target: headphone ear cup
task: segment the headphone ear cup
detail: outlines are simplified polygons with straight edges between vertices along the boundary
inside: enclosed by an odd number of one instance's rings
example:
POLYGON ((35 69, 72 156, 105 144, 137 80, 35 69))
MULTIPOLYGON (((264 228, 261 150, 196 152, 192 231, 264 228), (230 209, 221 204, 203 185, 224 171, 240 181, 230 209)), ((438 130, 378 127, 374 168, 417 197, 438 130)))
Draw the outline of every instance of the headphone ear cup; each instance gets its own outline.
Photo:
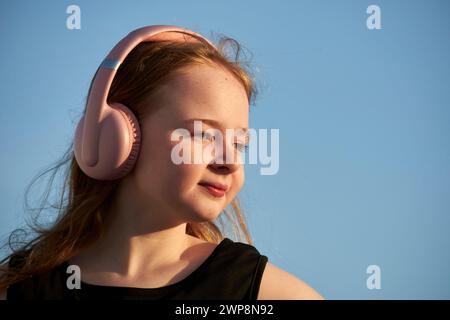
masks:
MULTIPOLYGON (((81 156, 82 138, 84 123, 84 115, 78 125, 76 131, 75 156, 78 163, 83 172, 92 178, 99 180, 114 180, 122 178, 132 170, 139 155, 141 136, 140 126, 136 117, 131 110, 124 105, 119 103, 114 103, 104 107, 105 113, 99 125, 100 131, 98 145, 98 163, 94 166, 89 166, 83 161, 81 156)), ((84 137, 87 139, 94 137, 84 137)))
POLYGON ((133 112, 129 108, 122 104, 118 103, 113 103, 112 107, 122 112, 123 117, 127 120, 129 141, 124 145, 123 151, 119 150, 119 155, 123 154, 125 159, 121 165, 117 170, 117 174, 112 174, 111 179, 113 180, 121 178, 131 172, 138 158, 141 142, 141 133, 140 126, 138 120, 133 112))

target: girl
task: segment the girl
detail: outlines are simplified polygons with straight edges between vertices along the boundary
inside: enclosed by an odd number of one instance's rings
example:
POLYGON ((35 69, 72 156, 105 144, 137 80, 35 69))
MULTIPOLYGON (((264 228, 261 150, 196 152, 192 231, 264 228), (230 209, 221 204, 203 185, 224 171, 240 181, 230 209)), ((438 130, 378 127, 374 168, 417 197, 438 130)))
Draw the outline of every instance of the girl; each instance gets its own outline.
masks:
MULTIPOLYGON (((225 142, 222 150, 209 155, 200 163, 175 164, 172 151, 179 142, 172 139, 173 130, 185 129, 192 134, 195 120, 202 121, 203 127, 224 131, 228 129, 248 129, 249 105, 256 91, 252 78, 237 58, 240 48, 238 42, 224 37, 216 46, 200 35, 189 30, 171 26, 149 26, 134 31, 118 43, 98 69, 90 87, 84 115, 77 128, 74 151, 70 148, 60 166, 71 161, 65 183, 69 189, 69 194, 63 206, 64 187, 61 200, 60 215, 50 228, 35 228, 37 236, 4 259, 0 279, 0 291, 3 299, 93 299, 97 298, 136 299, 322 299, 320 295, 301 280, 273 265, 254 247, 236 196, 244 183, 243 163, 222 161, 227 156, 246 147, 239 141, 225 142), (222 219, 224 215, 230 219, 237 235, 244 235, 248 244, 228 239, 213 221, 222 219), (228 58, 225 49, 227 42, 238 48, 235 61, 228 58)), ((183 143, 203 148, 212 142, 203 135, 193 135, 183 143)))

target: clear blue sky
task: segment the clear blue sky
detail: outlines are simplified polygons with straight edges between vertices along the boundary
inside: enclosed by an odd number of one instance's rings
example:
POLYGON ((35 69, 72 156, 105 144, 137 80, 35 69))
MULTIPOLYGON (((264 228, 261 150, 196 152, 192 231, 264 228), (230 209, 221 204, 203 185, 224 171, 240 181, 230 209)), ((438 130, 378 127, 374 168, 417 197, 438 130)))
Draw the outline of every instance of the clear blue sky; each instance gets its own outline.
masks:
POLYGON ((251 112, 250 126, 254 128, 278 128, 280 132, 280 170, 275 176, 261 176, 257 166, 247 165, 246 184, 240 195, 257 248, 273 263, 304 280, 329 299, 450 299, 450 45, 450 1, 363 1, 202 1, 2 1, 0 5, 0 31, 3 44, 0 54, 1 148, 0 234, 2 238, 24 222, 23 199, 25 188, 34 176, 58 158, 72 138, 75 126, 73 118, 81 112, 90 81, 98 65, 116 42, 133 29, 151 24, 171 24, 186 27, 205 35, 222 34, 233 37, 250 50, 262 92, 251 112), (76 3, 81 9, 81 30, 66 29, 66 7, 76 3), (369 290, 366 286, 366 267, 377 264, 381 269, 381 290, 369 290), (381 31, 366 28, 367 6, 377 4, 381 10, 381 31))

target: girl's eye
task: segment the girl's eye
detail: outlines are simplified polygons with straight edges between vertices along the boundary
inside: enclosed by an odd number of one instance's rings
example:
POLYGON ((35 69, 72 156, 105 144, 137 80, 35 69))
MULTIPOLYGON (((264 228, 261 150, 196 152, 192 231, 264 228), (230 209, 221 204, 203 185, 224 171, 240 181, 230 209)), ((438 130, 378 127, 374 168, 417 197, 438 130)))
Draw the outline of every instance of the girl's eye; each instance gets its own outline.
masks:
POLYGON ((249 146, 246 144, 239 143, 235 143, 236 149, 241 152, 246 151, 248 151, 249 146))
MULTIPOLYGON (((207 132, 203 131, 193 137, 199 140, 203 140, 210 141, 210 142, 215 141, 215 136, 207 132)), ((235 148, 240 152, 248 151, 249 147, 248 144, 240 143, 234 143, 235 148)))
POLYGON ((202 131, 201 133, 200 131, 200 134, 195 135, 195 138, 202 140, 214 141, 215 139, 215 137, 209 133, 207 132, 202 131))

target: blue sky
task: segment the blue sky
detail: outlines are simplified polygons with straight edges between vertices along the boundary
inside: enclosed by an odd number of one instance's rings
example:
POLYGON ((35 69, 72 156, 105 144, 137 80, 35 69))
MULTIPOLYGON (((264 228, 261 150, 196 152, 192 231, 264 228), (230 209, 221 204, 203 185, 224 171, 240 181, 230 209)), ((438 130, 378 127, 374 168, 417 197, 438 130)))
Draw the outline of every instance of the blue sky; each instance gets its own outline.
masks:
POLYGON ((450 299, 450 211, 450 40, 449 1, 363 1, 182 1, 2 1, 0 5, 0 31, 4 46, 0 54, 1 146, 0 164, 2 169, 1 193, 0 237, 4 238, 24 221, 23 194, 30 180, 59 157, 73 137, 76 116, 81 113, 90 81, 99 64, 113 46, 131 30, 147 25, 168 24, 186 27, 209 37, 221 33, 234 38, 251 51, 253 65, 261 91, 250 114, 250 127, 280 129, 280 168, 277 175, 261 176, 256 165, 246 165, 246 183, 240 195, 256 246, 271 262, 304 280, 329 299, 450 299), (67 8, 72 3, 81 8, 81 30, 66 29, 67 8), (373 3, 381 8, 381 30, 368 30, 366 9, 373 3), (366 267, 377 264, 381 271, 381 290, 368 290, 366 267))

